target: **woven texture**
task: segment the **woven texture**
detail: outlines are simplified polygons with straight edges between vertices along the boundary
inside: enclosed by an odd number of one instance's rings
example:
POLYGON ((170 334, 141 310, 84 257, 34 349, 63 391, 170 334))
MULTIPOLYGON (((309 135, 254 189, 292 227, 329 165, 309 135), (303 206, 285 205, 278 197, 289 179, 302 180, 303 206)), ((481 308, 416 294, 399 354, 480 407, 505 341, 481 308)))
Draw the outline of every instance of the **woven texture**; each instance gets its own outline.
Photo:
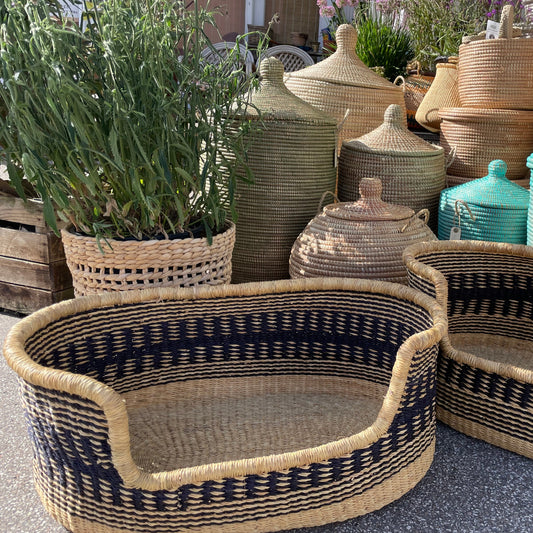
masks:
POLYGON ((442 120, 441 124, 440 143, 446 154, 446 159, 450 162, 447 170, 450 175, 469 177, 484 177, 488 165, 492 160, 501 159, 507 163, 508 168, 507 175, 508 179, 523 179, 527 174, 526 159, 531 152, 533 145, 533 112, 529 111, 490 109, 458 108, 444 108, 439 111, 439 116, 442 120))
POLYGON ((457 80, 458 76, 456 63, 453 61, 446 63, 440 63, 436 65, 436 73, 435 78, 417 110, 415 117, 416 121, 427 129, 434 132, 440 131, 440 119, 438 115, 439 108, 452 108, 461 106, 459 97, 457 80))
POLYGON ((343 143, 338 166, 338 197, 343 202, 356 201, 359 197, 359 187, 362 179, 379 177, 383 183, 383 201, 408 206, 416 211, 429 208, 430 214, 429 226, 437 231, 437 214, 440 194, 445 186, 445 165, 444 150, 421 139, 416 135, 408 131, 403 121, 403 110, 397 105, 391 105, 386 110, 383 123, 373 131, 361 137, 343 143))
POLYGON ((205 238, 190 238, 170 240, 128 241, 111 241, 112 249, 101 241, 102 253, 95 238, 77 235, 62 229, 62 238, 67 264, 72 275, 75 295, 80 296, 104 292, 143 289, 155 287, 179 286, 186 287, 207 284, 215 285, 230 283, 231 277, 231 255, 235 240, 235 224, 229 223, 227 230, 214 236, 210 246, 205 238))
POLYGON ((262 82, 259 89, 250 99, 251 105, 243 120, 261 120, 261 134, 247 149, 247 162, 254 174, 254 182, 250 185, 240 183, 238 187, 236 208, 239 215, 233 259, 233 283, 289 278, 289 255, 294 241, 315 213, 323 192, 335 189, 336 173, 334 164, 336 124, 332 118, 293 95, 283 84, 283 66, 277 58, 268 58, 261 63, 262 82))
POLYGON ((350 140, 369 132, 382 123, 383 113, 390 104, 398 104, 403 108, 405 121, 405 103, 402 89, 394 85, 370 70, 357 56, 355 52, 357 33, 352 25, 341 25, 336 32, 337 50, 332 55, 313 66, 286 75, 285 81, 289 90, 312 105, 322 110, 334 118, 339 126, 338 145, 339 152, 343 140, 350 140))
POLYGON ((274 531, 344 520, 376 509, 400 497, 421 479, 432 462, 435 438, 435 371, 438 343, 447 329, 444 313, 434 300, 408 287, 360 280, 288 280, 279 282, 174 290, 153 290, 107 294, 69 301, 70 305, 53 307, 17 323, 6 340, 4 355, 21 380, 22 397, 34 450, 35 484, 47 510, 73 533, 149 532, 153 533, 274 531))
POLYGON ((410 246, 405 252, 404 259, 408 269, 410 285, 431 295, 448 311, 449 333, 441 342, 438 369, 437 415, 439 419, 466 434, 529 457, 533 458, 533 321, 533 248, 521 245, 467 241, 437 241, 410 246))
POLYGON ((438 233, 439 239, 444 240, 450 238, 451 227, 461 227, 461 239, 526 244, 528 206, 530 198, 529 191, 517 184, 512 182, 505 177, 506 165, 504 161, 496 160, 490 163, 487 176, 452 188, 446 189, 442 192, 439 209, 439 228, 438 233))
MULTIPOLYGON (((454 186, 466 183, 468 183, 477 179, 483 179, 481 178, 474 178, 459 176, 455 176, 447 174, 446 177, 446 188, 454 187, 454 186)), ((514 183, 526 189, 530 189, 530 178, 524 178, 522 179, 518 179, 510 180, 514 183)))
MULTIPOLYGON (((527 244, 533 247, 533 196, 530 192, 530 197, 528 212, 527 231, 527 244)), ((533 154, 528 157, 527 161, 527 165, 530 170, 531 178, 530 176, 531 182, 530 191, 533 189, 533 154)))
POLYGON ((381 180, 366 178, 361 181, 361 199, 354 203, 346 202, 326 206, 323 211, 312 220, 295 242, 291 252, 290 263, 290 274, 292 278, 331 276, 377 279, 407 284, 407 275, 402 260, 402 252, 409 244, 436 238, 427 225, 427 211, 415 214, 410 208, 386 203, 381 200, 381 180), (426 215, 425 222, 418 217, 426 215))

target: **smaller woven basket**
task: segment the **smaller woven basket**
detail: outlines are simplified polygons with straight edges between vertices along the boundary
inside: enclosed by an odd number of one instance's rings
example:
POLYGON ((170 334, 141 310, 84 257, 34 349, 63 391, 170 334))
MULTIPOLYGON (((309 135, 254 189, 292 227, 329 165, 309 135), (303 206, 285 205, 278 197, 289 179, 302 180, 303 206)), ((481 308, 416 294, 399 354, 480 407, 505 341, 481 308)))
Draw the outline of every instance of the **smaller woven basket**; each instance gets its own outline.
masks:
POLYGON ((405 126, 401 107, 393 104, 385 111, 383 123, 373 131, 359 138, 343 142, 338 164, 338 199, 343 202, 356 201, 359 197, 359 185, 364 178, 380 178, 383 186, 382 199, 387 202, 407 206, 416 211, 427 208, 430 213, 429 226, 436 231, 437 225, 437 213, 440 194, 445 186, 445 161, 443 148, 429 143, 407 130, 405 126))
POLYGON ((533 111, 490 109, 458 108, 443 108, 438 112, 441 119, 440 144, 444 148, 448 164, 447 173, 456 176, 462 176, 472 178, 485 176, 488 164, 493 160, 500 159, 506 161, 508 168, 507 175, 508 179, 521 179, 527 176, 528 170, 526 164, 526 160, 533 146, 533 111))
POLYGON ((424 210, 416 213, 409 207, 385 203, 381 198, 382 187, 380 179, 366 178, 360 182, 361 199, 357 202, 336 203, 325 207, 321 213, 311 220, 295 242, 291 252, 290 263, 290 274, 292 278, 313 277, 355 277, 403 283, 407 283, 406 271, 401 258, 404 248, 411 243, 437 239, 427 225, 428 211, 424 210))
POLYGON ((211 245, 206 238, 194 238, 139 241, 128 240, 122 241, 116 240, 110 241, 111 248, 104 241, 100 245, 95 238, 81 235, 77 235, 67 230, 62 230, 62 238, 67 264, 72 274, 75 297, 104 292, 141 289, 157 287, 188 287, 206 284, 215 285, 231 283, 231 260, 235 237, 235 225, 229 221, 226 230, 213 237, 211 245))
POLYGON ((512 182, 505 177, 506 165, 504 161, 496 160, 490 163, 486 177, 447 189, 442 192, 439 209, 439 216, 438 237, 442 240, 455 238, 456 228, 460 228, 460 238, 464 240, 475 240, 521 244, 526 244, 526 234, 528 207, 530 196, 526 189, 512 182))

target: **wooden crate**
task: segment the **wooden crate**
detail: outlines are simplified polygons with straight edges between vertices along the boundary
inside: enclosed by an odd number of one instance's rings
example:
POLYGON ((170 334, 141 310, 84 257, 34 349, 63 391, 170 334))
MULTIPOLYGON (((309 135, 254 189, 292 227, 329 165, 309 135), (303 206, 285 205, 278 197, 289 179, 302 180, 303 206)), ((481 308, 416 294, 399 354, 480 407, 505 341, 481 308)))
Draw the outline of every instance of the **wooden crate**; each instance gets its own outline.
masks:
POLYGON ((72 279, 66 263, 61 241, 45 223, 41 204, 37 201, 26 203, 18 197, 0 195, 0 308, 27 314, 51 304, 73 297, 72 279))

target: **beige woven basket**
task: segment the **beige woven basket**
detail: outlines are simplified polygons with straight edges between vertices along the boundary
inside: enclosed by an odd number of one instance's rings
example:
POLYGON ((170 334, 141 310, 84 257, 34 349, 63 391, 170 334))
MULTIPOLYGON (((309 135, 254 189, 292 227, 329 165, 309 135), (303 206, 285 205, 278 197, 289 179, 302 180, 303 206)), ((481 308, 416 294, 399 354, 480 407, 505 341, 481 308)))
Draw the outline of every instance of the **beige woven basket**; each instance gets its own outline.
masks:
POLYGON ((110 240, 111 248, 104 242, 98 243, 95 238, 76 234, 62 229, 62 238, 67 263, 72 275, 75 296, 80 296, 105 292, 176 286, 181 288, 206 284, 215 285, 230 283, 231 277, 231 255, 235 240, 235 226, 231 221, 224 232, 214 235, 211 246, 205 238, 190 238, 170 240, 128 241, 110 240))
POLYGON ((381 200, 382 185, 380 179, 364 178, 360 185, 361 199, 357 202, 345 202, 326 206, 320 214, 313 218, 295 242, 291 252, 290 263, 290 273, 292 278, 312 277, 355 277, 380 280, 407 284, 407 273, 402 261, 402 254, 405 247, 416 242, 435 240, 435 236, 427 225, 427 209, 417 213, 405 206, 389 204, 381 200))
POLYGON ((494 109, 460 108, 446 108, 439 111, 441 121, 440 144, 444 148, 448 162, 448 174, 472 178, 484 177, 488 166, 491 161, 498 159, 504 160, 508 166, 507 177, 512 180, 523 179, 529 173, 525 162, 533 147, 533 111, 494 109))
POLYGON ((416 135, 408 131, 403 122, 402 109, 397 105, 392 105, 386 110, 383 124, 373 131, 359 138, 343 143, 338 165, 338 194, 340 202, 353 201, 359 199, 359 187, 362 179, 378 177, 383 182, 383 201, 407 206, 415 210, 428 209, 430 213, 429 225, 436 231, 437 225, 437 213, 440 193, 445 186, 445 165, 444 150, 421 139, 416 135))
POLYGON ((251 95, 249 108, 243 120, 261 120, 262 130, 260 136, 251 145, 247 153, 247 161, 254 174, 254 182, 250 185, 238 183, 236 208, 239 214, 233 258, 233 283, 289 278, 289 255, 294 241, 316 212, 316 208, 324 191, 335 189, 336 175, 334 160, 336 141, 336 123, 331 117, 295 96, 283 84, 283 65, 277 58, 268 58, 261 62, 261 86, 255 94, 251 95))
POLYGON ((405 101, 402 89, 370 70, 358 57, 355 52, 357 33, 354 27, 346 24, 339 27, 336 33, 337 49, 334 54, 313 66, 286 75, 286 86, 296 95, 335 118, 339 127, 338 148, 339 152, 343 140, 356 138, 374 129, 382 123, 383 113, 390 104, 400 104, 405 116, 405 101))

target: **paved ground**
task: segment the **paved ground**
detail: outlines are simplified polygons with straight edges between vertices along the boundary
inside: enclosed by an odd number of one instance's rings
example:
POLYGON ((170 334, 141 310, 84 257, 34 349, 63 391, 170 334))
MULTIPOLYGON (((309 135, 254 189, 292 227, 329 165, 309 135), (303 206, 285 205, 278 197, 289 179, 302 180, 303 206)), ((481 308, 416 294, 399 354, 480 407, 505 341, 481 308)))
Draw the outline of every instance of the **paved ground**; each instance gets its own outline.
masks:
MULTIPOLYGON (((350 521, 317 528, 296 530, 300 533, 525 533, 533 533, 533 461, 462 435, 439 423, 437 434, 437 448, 434 462, 427 476, 407 495, 379 511, 350 521)), ((31 469, 31 451, 17 394, 15 377, 1 357, 0 365, 0 533, 63 533, 67 532, 46 514, 33 488, 31 469)), ((11 326, 17 322, 18 318, 0 311, 0 345, 11 326)))

